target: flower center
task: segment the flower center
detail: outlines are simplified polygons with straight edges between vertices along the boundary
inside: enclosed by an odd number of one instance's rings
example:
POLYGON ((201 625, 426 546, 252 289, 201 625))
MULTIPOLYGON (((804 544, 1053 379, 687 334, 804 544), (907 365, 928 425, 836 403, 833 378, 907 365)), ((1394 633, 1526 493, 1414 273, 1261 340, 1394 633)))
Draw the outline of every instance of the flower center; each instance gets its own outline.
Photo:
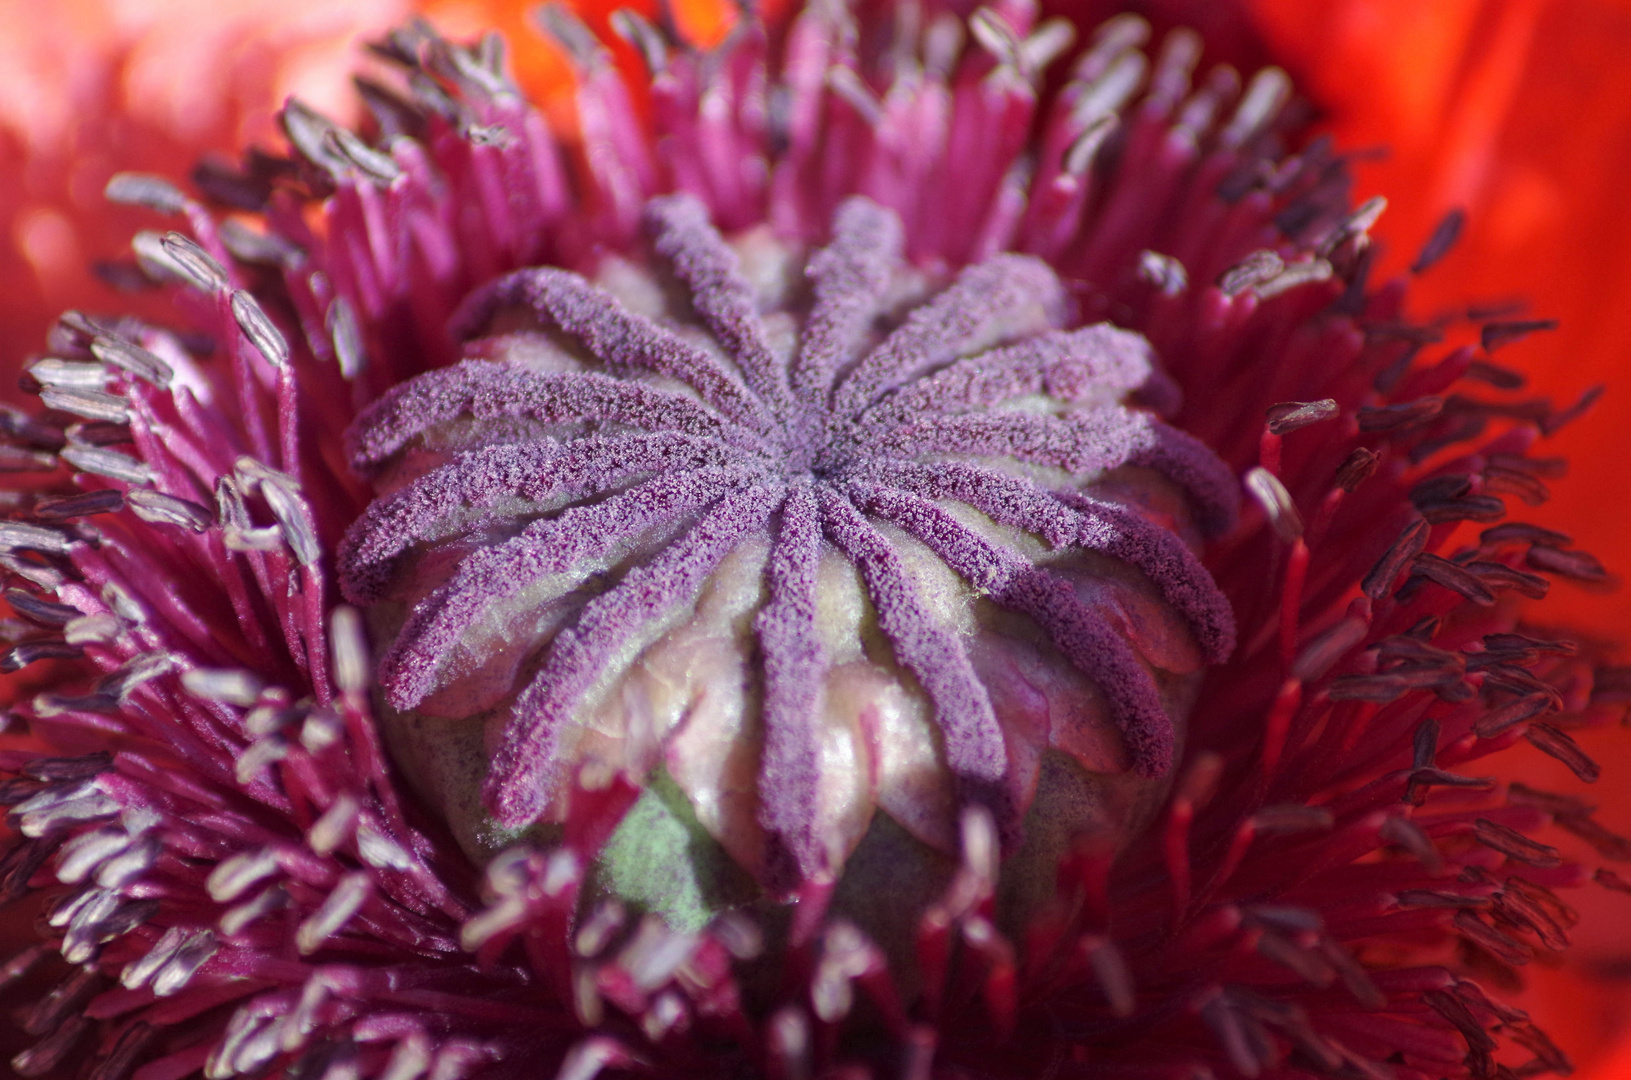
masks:
POLYGON ((808 255, 759 233, 726 240, 694 200, 674 196, 648 207, 654 266, 608 261, 595 283, 553 267, 519 271, 481 290, 457 317, 469 358, 391 390, 352 431, 353 460, 382 493, 341 547, 341 579, 348 598, 368 608, 385 650, 380 673, 387 733, 407 773, 474 851, 490 851, 523 829, 569 822, 585 772, 629 776, 775 894, 812 879, 835 879, 879 816, 934 851, 955 851, 960 807, 984 806, 1012 851, 1020 845, 1027 813, 1064 783, 1079 790, 1072 824, 1123 841, 1162 792, 1200 666, 1232 648, 1231 614, 1184 538, 1226 526, 1233 512, 1235 480, 1206 448, 1121 399, 1158 382, 1144 339, 1104 325, 1066 330, 1069 303, 1053 271, 1029 256, 996 255, 941 281, 905 263, 895 215, 859 198, 839 209, 828 245, 808 255))

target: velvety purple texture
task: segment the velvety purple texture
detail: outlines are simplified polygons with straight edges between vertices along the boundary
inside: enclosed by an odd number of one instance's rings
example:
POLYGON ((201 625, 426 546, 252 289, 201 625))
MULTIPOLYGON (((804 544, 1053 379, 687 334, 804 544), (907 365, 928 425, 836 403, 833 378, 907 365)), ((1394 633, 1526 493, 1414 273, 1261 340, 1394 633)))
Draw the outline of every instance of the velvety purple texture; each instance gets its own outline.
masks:
POLYGON ((609 369, 623 373, 644 369, 669 376, 688 384, 705 401, 733 421, 761 431, 768 429, 768 417, 739 374, 663 327, 630 312, 609 295, 573 273, 547 267, 509 276, 478 294, 456 316, 458 329, 480 329, 501 309, 525 307, 605 361, 609 369))
POLYGON ((352 532, 346 554, 348 595, 357 603, 372 604, 382 600, 399 559, 413 547, 446 531, 450 507, 461 508, 465 532, 494 520, 496 506, 509 499, 538 502, 557 497, 578 501, 622 490, 637 476, 667 472, 692 474, 701 470, 745 466, 752 460, 739 451, 718 442, 676 432, 626 436, 590 436, 565 444, 553 439, 521 444, 497 444, 461 454, 450 464, 372 503, 352 532))
POLYGON ((380 685, 393 708, 411 710, 435 690, 439 662, 495 602, 520 595, 533 580, 626 549, 644 552, 554 635, 513 708, 483 794, 496 820, 513 829, 535 820, 564 776, 558 737, 607 665, 650 627, 690 609, 725 556, 755 536, 768 544, 763 603, 754 620, 763 693, 759 795, 776 877, 829 870, 815 825, 822 752, 817 714, 827 663, 816 624, 818 563, 833 551, 855 564, 882 635, 928 701, 961 796, 1015 821, 1002 726, 957 629, 937 622, 916 592, 891 530, 912 536, 991 602, 1031 618, 1067 660, 1099 685, 1140 774, 1162 775, 1174 759, 1175 727, 1136 652, 1064 576, 959 519, 946 506, 958 502, 1059 552, 1088 551, 1129 563, 1187 620, 1206 659, 1221 660, 1234 648, 1229 606, 1182 538, 1132 509, 1081 489, 1106 471, 1129 465, 1151 468, 1182 489, 1203 532, 1226 530, 1235 515, 1236 479, 1201 443, 1120 402, 1131 391, 1166 392, 1141 338, 1103 325, 1063 331, 1069 303, 1057 277, 1040 259, 1004 253, 963 269, 872 346, 902 267, 900 222, 863 198, 839 208, 829 244, 805 262, 811 298, 791 358, 778 359, 737 255, 693 198, 655 199, 646 214, 654 251, 720 348, 718 354, 635 312, 580 276, 552 267, 515 272, 479 292, 457 317, 465 334, 479 333, 498 312, 521 309, 580 350, 581 370, 542 371, 518 359, 471 359, 394 388, 364 414, 351 435, 354 466, 378 476, 406 451, 432 447, 439 464, 378 499, 341 545, 341 581, 353 603, 379 603, 414 552, 503 524, 517 502, 551 506, 508 537, 466 552, 446 580, 417 602, 381 661, 380 685))
POLYGON ((759 614, 754 627, 761 647, 764 678, 764 741, 760 774, 776 781, 784 794, 764 801, 763 823, 769 836, 777 838, 768 855, 771 880, 796 880, 811 868, 821 866, 823 855, 808 824, 818 819, 816 800, 821 778, 820 744, 808 735, 808 724, 800 721, 816 714, 827 660, 816 629, 817 571, 823 536, 819 504, 810 484, 800 484, 790 491, 783 506, 768 573, 771 598, 759 614))
POLYGON ((648 562, 631 569, 614 588, 590 601, 574 624, 562 630, 551 642, 548 661, 514 704, 511 723, 492 766, 486 794, 490 810, 506 825, 528 824, 541 813, 544 784, 556 766, 555 739, 562 718, 570 715, 615 651, 642 626, 695 599, 710 572, 750 533, 762 528, 780 504, 779 491, 766 485, 738 486, 713 502, 694 527, 648 562))

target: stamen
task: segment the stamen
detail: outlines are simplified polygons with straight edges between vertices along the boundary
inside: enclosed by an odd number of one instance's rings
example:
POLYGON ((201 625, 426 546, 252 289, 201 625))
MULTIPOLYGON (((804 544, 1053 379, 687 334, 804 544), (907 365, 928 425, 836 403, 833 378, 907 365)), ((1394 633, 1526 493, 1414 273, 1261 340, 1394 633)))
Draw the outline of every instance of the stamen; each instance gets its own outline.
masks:
POLYGON ((1533 840, 1511 828, 1485 818, 1478 818, 1474 825, 1473 834, 1475 840, 1519 863, 1540 868, 1551 868, 1561 865, 1561 858, 1556 849, 1533 840))
MULTIPOLYGON (((124 453, 91 446, 70 446, 62 451, 60 455, 64 461, 81 471, 136 485, 150 485, 156 480, 156 474, 150 466, 124 453)), ((5 542, 0 535, 0 544, 5 542)))
POLYGON ((297 947, 302 954, 310 954, 325 946, 329 939, 341 931, 373 893, 375 886, 371 876, 362 872, 354 872, 343 877, 331 890, 322 905, 298 927, 295 939, 297 947))
POLYGON ((123 508, 125 500, 124 494, 114 489, 106 489, 99 491, 88 492, 81 495, 56 498, 43 498, 36 503, 34 511, 36 516, 49 521, 59 521, 100 514, 117 512, 123 508))
POLYGON ((1411 267, 1411 272, 1417 274, 1423 273, 1434 265, 1451 251, 1459 237, 1465 221, 1465 212, 1459 209, 1455 209, 1446 214, 1436 227, 1411 267))
POLYGON ((1321 421, 1336 417, 1339 412, 1338 403, 1333 399, 1325 399, 1314 402, 1286 402, 1271 406, 1266 414, 1267 430, 1274 435, 1283 435, 1321 421))
POLYGON ((290 357, 290 349, 284 336, 271 321, 253 295, 243 290, 233 290, 230 301, 232 314, 244 336, 260 355, 274 367, 281 368, 288 364, 290 357))
POLYGON ((177 232, 170 232, 163 235, 158 242, 171 267, 179 271, 183 280, 194 288, 206 294, 212 294, 228 288, 229 280, 226 270, 216 259, 189 237, 177 232))
POLYGON ((129 172, 119 172, 110 177, 104 189, 104 197, 114 203, 145 207, 161 214, 172 215, 180 213, 187 204, 186 196, 169 181, 155 175, 129 172))
POLYGON ((107 366, 99 362, 91 363, 46 357, 29 364, 25 370, 35 381, 45 386, 75 389, 102 390, 109 380, 110 374, 107 366))
POLYGON ((132 512, 140 519, 149 523, 174 525, 196 533, 203 533, 215 523, 214 515, 205 507, 191 501, 143 488, 135 488, 128 491, 125 496, 132 512))

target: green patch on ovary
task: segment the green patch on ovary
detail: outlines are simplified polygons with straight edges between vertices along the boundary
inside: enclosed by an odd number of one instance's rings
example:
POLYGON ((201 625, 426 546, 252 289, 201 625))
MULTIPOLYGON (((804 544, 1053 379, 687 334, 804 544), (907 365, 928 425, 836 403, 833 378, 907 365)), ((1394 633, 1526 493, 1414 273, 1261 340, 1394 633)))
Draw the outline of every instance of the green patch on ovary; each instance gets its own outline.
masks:
POLYGON ((684 793, 663 769, 658 769, 648 780, 643 794, 625 815, 597 860, 590 894, 618 900, 634 908, 662 916, 672 928, 687 932, 700 930, 725 911, 761 899, 760 891, 750 877, 701 826, 684 793))

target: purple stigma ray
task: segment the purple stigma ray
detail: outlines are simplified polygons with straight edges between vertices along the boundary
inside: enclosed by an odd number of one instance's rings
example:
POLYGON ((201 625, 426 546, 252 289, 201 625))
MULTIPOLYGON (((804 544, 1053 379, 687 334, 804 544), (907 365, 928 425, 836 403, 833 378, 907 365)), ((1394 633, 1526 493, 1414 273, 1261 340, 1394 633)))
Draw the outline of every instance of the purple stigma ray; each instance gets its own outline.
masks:
POLYGON ((1128 457, 1127 464, 1151 468, 1171 479, 1186 491, 1196 503, 1196 515, 1199 526, 1209 535, 1219 536, 1233 528, 1238 518, 1240 498, 1240 486, 1233 474, 1203 442, 1188 433, 1164 424, 1151 423, 1145 430, 1138 446, 1128 457))
POLYGON ((370 474, 417 437, 438 425, 466 415, 479 419, 514 417, 546 424, 609 423, 651 432, 673 431, 721 439, 733 445, 759 447, 758 438, 690 398, 596 373, 543 373, 514 362, 465 361, 451 368, 435 371, 393 388, 362 415, 355 428, 350 453, 354 469, 370 474))
POLYGON ((746 481, 746 470, 701 470, 665 475, 602 502, 569 508, 557 517, 534 522, 513 540, 466 555, 451 580, 418 605, 379 666, 389 702, 397 709, 413 708, 434 689, 436 672, 449 649, 493 603, 514 596, 538 576, 573 572, 620 540, 629 539, 646 530, 675 522, 746 481))
POLYGON ((1073 331, 1049 333, 952 364, 883 400, 865 414, 865 423, 882 425, 908 423, 916 416, 995 408, 1018 398, 1041 395, 1073 404, 1109 404, 1146 385, 1153 373, 1148 344, 1136 335, 1102 324, 1073 331))
POLYGON ((1027 479, 982 466, 959 462, 918 463, 875 460, 848 472, 845 477, 884 485, 927 498, 957 499, 997 521, 1040 537, 1055 548, 1080 547, 1113 557, 1139 568, 1161 592, 1164 599, 1185 618, 1209 662, 1221 663, 1234 651, 1235 631, 1232 609, 1198 559, 1177 536, 1128 509, 1072 493, 1050 493, 1027 479))
POLYGON ((779 529, 767 571, 770 599, 757 617, 756 628, 764 664, 764 747, 759 776, 760 791, 778 793, 761 804, 760 822, 772 839, 768 875, 773 887, 782 890, 832 867, 815 828, 821 771, 821 738, 816 718, 827 661, 816 630, 817 571, 823 538, 817 500, 807 486, 793 490, 783 504, 779 529))
POLYGON ((787 415, 791 402, 786 369, 777 363, 765 339, 753 290, 742 275, 739 259, 709 221, 706 207, 692 195, 675 195, 654 199, 645 211, 655 250, 669 262, 674 273, 689 289, 693 307, 716 338, 735 359, 744 378, 774 414, 787 415))
POLYGON ((779 488, 757 485, 722 497, 703 516, 693 529, 650 561, 629 571, 618 585, 588 603, 576 623, 560 632, 551 642, 545 663, 518 699, 503 735, 483 792, 483 802, 503 827, 521 828, 535 820, 561 779, 556 753, 559 730, 614 652, 639 631, 681 605, 693 602, 715 567, 777 510, 781 493, 779 488))
POLYGON ((818 489, 823 526, 828 537, 860 569, 880 627, 904 667, 912 673, 929 697, 942 738, 947 766, 963 785, 965 798, 988 805, 1011 830, 1015 810, 1003 789, 1008 773, 1003 734, 988 695, 955 633, 922 617, 919 602, 898 554, 852 503, 828 485, 818 489))
POLYGON ((1037 567, 1016 551, 991 543, 940 508, 919 497, 863 482, 848 485, 857 502, 920 540, 969 583, 990 593, 995 603, 1029 616, 1044 629, 1073 665, 1096 682, 1110 702, 1112 713, 1125 737, 1140 775, 1163 776, 1173 762, 1176 734, 1172 720, 1163 709, 1155 684, 1128 644, 1113 631, 1103 618, 1080 602, 1068 580, 1037 567))
POLYGON ((1233 475, 1201 442, 1146 415, 1122 409, 1101 409, 1058 416, 1032 413, 998 412, 934 417, 878 434, 884 450, 910 458, 926 454, 955 454, 1009 459, 1089 476, 1126 464, 1150 466, 1178 484, 1195 500, 1199 524, 1210 535, 1222 534, 1234 524, 1239 498, 1233 475))
POLYGON ((339 546, 338 569, 343 593, 351 603, 366 605, 382 600, 398 560, 412 548, 464 532, 493 519, 492 510, 502 503, 581 499, 624 489, 655 472, 689 472, 749 462, 747 455, 716 441, 667 431, 654 435, 588 438, 565 445, 552 440, 525 444, 500 444, 462 453, 453 462, 431 471, 373 503, 339 546))
POLYGON ((811 257, 805 271, 813 286, 814 303, 805 323, 791 378, 794 391, 805 405, 825 412, 830 390, 838 372, 853 359, 861 347, 871 322, 876 318, 892 275, 901 264, 903 237, 899 219, 865 198, 850 198, 841 205, 835 217, 831 243, 811 257))
MULTIPOLYGON (((1098 686, 1141 774, 1159 775, 1170 766, 1176 734, 1148 669, 1110 622, 1077 594, 1070 578, 961 523, 940 504, 955 500, 1062 553, 1092 551, 1142 571, 1212 662, 1234 648, 1233 613, 1181 537, 1086 486, 1121 465, 1147 466, 1182 489, 1203 533, 1227 530, 1238 506, 1235 478, 1199 441, 1119 402, 1132 391, 1158 400, 1169 387, 1142 338, 1107 325, 1068 329, 1068 300, 1051 268, 1029 256, 1002 253, 964 268, 885 333, 878 321, 907 289, 899 218, 862 197, 839 206, 828 245, 807 256, 808 304, 792 360, 773 354, 738 256, 692 198, 654 200, 645 213, 653 247, 691 299, 676 321, 702 323, 726 358, 694 345, 664 320, 639 317, 585 277, 549 267, 518 271, 489 284, 459 310, 458 329, 474 334, 506 310, 526 310, 582 348, 593 371, 546 371, 521 360, 470 359, 399 385, 366 411, 348 437, 356 471, 385 477, 423 438, 448 459, 379 498, 341 543, 341 585, 355 603, 379 603, 439 544, 462 544, 450 576, 412 605, 379 661, 380 688, 396 710, 416 709, 446 683, 482 619, 548 577, 529 643, 531 680, 512 700, 482 802, 504 828, 528 826, 572 779, 563 732, 695 602, 729 552, 761 535, 768 554, 753 628, 763 700, 747 723, 761 738, 756 780, 766 886, 779 893, 836 868, 824 819, 823 713, 829 669, 817 605, 820 561, 837 556, 851 563, 907 693, 923 696, 938 734, 936 758, 955 779, 959 798, 991 807, 1011 845, 1023 813, 1003 721, 958 632, 925 613, 894 530, 914 538, 971 588, 1037 624, 1061 657, 1098 686), (1070 473, 1085 488, 1051 491, 1019 473, 1038 465, 1070 473), (615 583, 593 597, 582 584, 593 574, 615 583)), ((525 358, 527 331, 501 331, 506 354, 525 358)))
POLYGON ((613 296, 573 273, 551 268, 517 271, 487 286, 468 301, 455 320, 468 338, 503 308, 525 306, 547 320, 611 369, 632 372, 646 370, 681 381, 696 390, 702 399, 735 422, 764 433, 766 423, 751 392, 736 373, 650 319, 627 310, 613 296))
POLYGON ((1029 256, 1002 254, 964 269, 950 286, 916 310, 881 345, 855 367, 839 385, 833 410, 844 417, 857 417, 884 394, 949 363, 1006 341, 1057 325, 1063 318, 1065 295, 1057 277, 1046 264, 1029 256), (1043 322, 1008 326, 1008 320, 1028 312, 1043 322))
POLYGON ((1082 528, 1073 541, 1078 546, 1122 560, 1144 572, 1159 588, 1167 602, 1187 616, 1210 663, 1223 663, 1233 654, 1236 642, 1236 627, 1232 609, 1194 552, 1177 536, 1127 508, 1068 491, 1057 496, 1083 513, 1082 528))
POLYGON ((451 463, 432 470, 392 493, 375 500, 342 539, 336 558, 342 594, 352 604, 369 605, 384 599, 400 560, 413 546, 467 533, 493 517, 484 513, 508 497, 537 500, 544 493, 525 491, 534 478, 542 479, 563 455, 563 443, 550 439, 524 444, 499 444, 461 453, 451 463))

